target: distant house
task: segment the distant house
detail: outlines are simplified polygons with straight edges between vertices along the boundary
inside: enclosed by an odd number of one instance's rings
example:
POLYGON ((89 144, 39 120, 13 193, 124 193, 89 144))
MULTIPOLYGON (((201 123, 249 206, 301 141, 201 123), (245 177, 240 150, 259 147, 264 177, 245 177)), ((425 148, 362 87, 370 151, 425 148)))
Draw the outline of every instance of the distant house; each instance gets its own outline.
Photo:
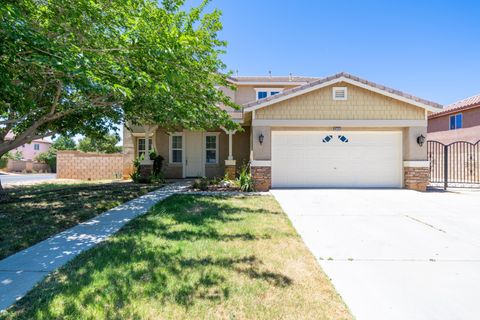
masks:
POLYGON ((441 111, 431 114, 428 118, 428 134, 427 136, 428 140, 440 141, 445 144, 447 144, 458 141, 465 141, 475 143, 480 140, 480 94, 459 101, 446 107, 441 111))
MULTIPOLYGON (((40 154, 48 151, 51 147, 52 143, 43 139, 36 139, 38 140, 33 140, 31 143, 25 144, 15 149, 11 150, 11 153, 14 154, 19 150, 22 154, 22 160, 35 160, 36 157, 40 154)), ((9 133, 6 138, 9 139, 13 139, 13 134, 9 133)))

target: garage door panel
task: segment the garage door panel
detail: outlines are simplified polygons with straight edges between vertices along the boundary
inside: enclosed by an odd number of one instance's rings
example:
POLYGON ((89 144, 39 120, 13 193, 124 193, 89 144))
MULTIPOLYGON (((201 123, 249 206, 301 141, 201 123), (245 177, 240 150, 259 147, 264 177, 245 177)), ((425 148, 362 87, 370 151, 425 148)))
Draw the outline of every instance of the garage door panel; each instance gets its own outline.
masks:
POLYGON ((401 187, 401 132, 343 132, 339 133, 314 131, 310 132, 300 131, 273 131, 272 138, 272 187, 401 187), (340 141, 338 135, 345 135, 348 139, 347 143, 340 141), (323 142, 324 138, 329 135, 333 136, 329 142, 323 142))

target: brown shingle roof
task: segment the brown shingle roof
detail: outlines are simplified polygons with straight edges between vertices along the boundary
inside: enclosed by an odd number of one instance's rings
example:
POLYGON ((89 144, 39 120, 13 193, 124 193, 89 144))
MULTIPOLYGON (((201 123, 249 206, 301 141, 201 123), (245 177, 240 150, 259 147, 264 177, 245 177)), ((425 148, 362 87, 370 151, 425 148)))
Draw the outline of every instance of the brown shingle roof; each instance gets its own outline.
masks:
POLYGON ((268 101, 272 101, 315 86, 340 78, 344 77, 381 90, 396 95, 430 106, 437 108, 443 108, 440 104, 417 97, 376 83, 360 78, 344 72, 342 72, 328 77, 315 80, 301 86, 286 90, 278 94, 269 97, 245 104, 242 106, 245 108, 252 107, 264 103, 268 101))
POLYGON ((458 112, 467 109, 478 107, 480 107, 480 94, 473 96, 456 102, 450 105, 449 105, 442 110, 436 113, 429 116, 429 120, 431 118, 435 118, 441 116, 451 113, 458 112))

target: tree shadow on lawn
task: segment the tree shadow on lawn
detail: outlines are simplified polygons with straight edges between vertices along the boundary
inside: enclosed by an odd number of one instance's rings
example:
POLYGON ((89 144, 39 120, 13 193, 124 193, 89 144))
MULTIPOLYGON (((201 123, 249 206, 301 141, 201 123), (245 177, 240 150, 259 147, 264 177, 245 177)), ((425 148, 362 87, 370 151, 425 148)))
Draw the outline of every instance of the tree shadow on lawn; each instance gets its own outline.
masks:
POLYGON ((249 250, 230 250, 221 247, 230 241, 238 241, 240 246, 247 245, 250 241, 267 239, 271 236, 250 232, 221 233, 215 228, 222 224, 231 224, 234 230, 247 216, 265 214, 264 210, 230 205, 223 197, 218 199, 194 196, 173 196, 156 207, 150 214, 138 218, 126 225, 116 237, 82 254, 54 275, 50 277, 17 304, 16 309, 19 315, 32 317, 39 312, 50 318, 73 316, 81 317, 86 308, 102 308, 102 317, 111 318, 133 318, 140 317, 138 303, 173 304, 189 310, 196 302, 208 300, 220 303, 229 298, 233 289, 238 289, 236 282, 240 274, 251 280, 259 280, 267 286, 282 288, 290 286, 294 281, 285 275, 267 270, 263 262, 256 255, 244 254, 249 250), (56 310, 51 307, 55 298, 62 299, 63 310, 56 310), (204 247, 205 240, 209 242, 209 246, 204 247))
POLYGON ((127 183, 109 183, 100 185, 53 185, 40 185, 16 188, 11 191, 12 200, 0 206, 0 260, 11 254, 30 246, 53 235, 96 216, 127 201, 146 194, 157 187, 127 183))

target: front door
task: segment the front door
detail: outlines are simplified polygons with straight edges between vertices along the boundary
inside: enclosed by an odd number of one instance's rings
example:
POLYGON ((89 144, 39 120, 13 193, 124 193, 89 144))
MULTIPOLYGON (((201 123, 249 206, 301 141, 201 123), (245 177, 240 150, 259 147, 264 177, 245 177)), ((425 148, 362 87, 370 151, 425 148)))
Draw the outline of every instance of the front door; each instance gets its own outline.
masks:
POLYGON ((192 132, 190 131, 186 133, 186 148, 185 171, 185 177, 199 177, 204 175, 204 167, 202 157, 202 144, 203 132, 192 132))

